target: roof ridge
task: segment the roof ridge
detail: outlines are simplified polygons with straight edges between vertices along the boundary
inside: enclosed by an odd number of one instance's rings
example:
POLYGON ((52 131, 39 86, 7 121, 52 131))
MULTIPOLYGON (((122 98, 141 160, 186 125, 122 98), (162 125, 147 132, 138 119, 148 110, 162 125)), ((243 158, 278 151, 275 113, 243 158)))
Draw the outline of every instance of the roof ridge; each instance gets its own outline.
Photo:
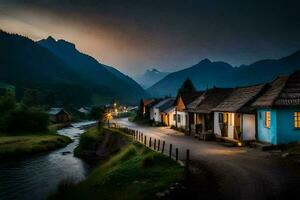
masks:
POLYGON ((273 100, 271 103, 271 106, 273 106, 273 105, 280 95, 285 87, 288 81, 291 77, 291 75, 286 75, 284 76, 278 76, 273 82, 280 78, 287 77, 287 80, 286 78, 285 82, 275 98, 273 100))

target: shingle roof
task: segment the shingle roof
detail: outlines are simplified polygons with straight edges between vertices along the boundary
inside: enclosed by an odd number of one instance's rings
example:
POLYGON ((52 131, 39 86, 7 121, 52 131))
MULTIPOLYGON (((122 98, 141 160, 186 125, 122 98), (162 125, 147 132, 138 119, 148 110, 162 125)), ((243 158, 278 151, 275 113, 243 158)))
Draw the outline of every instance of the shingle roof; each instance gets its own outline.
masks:
POLYGON ((231 94, 228 97, 212 110, 214 111, 233 112, 251 112, 252 110, 250 106, 251 104, 263 90, 266 86, 266 84, 259 84, 261 85, 256 85, 247 87, 243 87, 235 88, 231 94))
POLYGON ((157 108, 160 110, 166 109, 168 106, 172 106, 174 103, 175 99, 173 98, 168 98, 164 99, 160 101, 152 107, 157 108))
POLYGON ((279 77, 272 82, 269 86, 268 90, 259 98, 252 104, 252 106, 257 107, 291 107, 289 106, 296 107, 300 107, 300 71, 295 72, 289 76, 285 76, 279 77))
POLYGON ((48 114, 52 115, 56 115, 60 112, 63 111, 63 108, 51 108, 48 112, 48 114))
POLYGON ((164 111, 167 109, 168 109, 174 105, 175 99, 176 98, 172 98, 168 99, 168 101, 164 103, 164 104, 159 107, 159 110, 163 112, 164 111))
MULTIPOLYGON (((201 91, 196 91, 192 93, 181 93, 176 97, 178 98, 180 95, 183 101, 186 106, 188 105, 201 95, 204 93, 201 91)), ((177 101, 177 99, 175 100, 177 101)))
POLYGON ((233 90, 234 89, 222 88, 213 88, 211 89, 210 89, 205 92, 195 100, 187 106, 189 112, 205 113, 209 113, 212 112, 213 107, 214 108, 221 103, 224 99, 230 95, 233 90))
POLYGON ((262 96, 258 97, 256 101, 252 104, 252 106, 257 107, 271 107, 279 95, 285 85, 287 80, 288 80, 288 76, 281 76, 276 79, 271 83, 267 86, 268 88, 262 96))

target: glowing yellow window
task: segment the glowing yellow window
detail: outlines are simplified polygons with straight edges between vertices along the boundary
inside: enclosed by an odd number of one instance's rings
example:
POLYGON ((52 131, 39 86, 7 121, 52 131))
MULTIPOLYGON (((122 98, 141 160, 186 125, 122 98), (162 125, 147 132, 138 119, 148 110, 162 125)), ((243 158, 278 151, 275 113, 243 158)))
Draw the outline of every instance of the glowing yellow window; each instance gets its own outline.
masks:
POLYGON ((265 126, 266 128, 270 128, 271 120, 271 114, 268 110, 266 113, 265 111, 265 126))
POLYGON ((294 127, 296 128, 300 128, 300 112, 294 112, 294 127))

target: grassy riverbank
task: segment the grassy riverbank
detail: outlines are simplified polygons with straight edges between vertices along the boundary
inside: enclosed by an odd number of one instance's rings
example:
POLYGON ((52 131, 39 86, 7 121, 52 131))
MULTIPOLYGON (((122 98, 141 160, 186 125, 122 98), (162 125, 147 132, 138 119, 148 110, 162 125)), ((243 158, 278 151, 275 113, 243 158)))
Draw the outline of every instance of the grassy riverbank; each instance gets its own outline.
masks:
POLYGON ((20 157, 35 154, 52 150, 65 146, 71 142, 71 139, 65 136, 61 136, 49 131, 50 132, 37 133, 30 135, 31 134, 6 135, 0 134, 0 159, 6 159, 20 157))
POLYGON ((184 168, 174 161, 165 156, 146 148, 142 145, 131 141, 127 136, 125 136, 119 131, 104 129, 94 129, 87 134, 90 136, 92 135, 99 139, 103 137, 102 132, 119 137, 126 138, 127 142, 119 151, 110 157, 103 163, 98 165, 86 180, 76 185, 70 185, 66 183, 62 184, 58 193, 49 199, 155 199, 158 192, 162 192, 169 188, 172 184, 183 181, 184 177, 184 168))

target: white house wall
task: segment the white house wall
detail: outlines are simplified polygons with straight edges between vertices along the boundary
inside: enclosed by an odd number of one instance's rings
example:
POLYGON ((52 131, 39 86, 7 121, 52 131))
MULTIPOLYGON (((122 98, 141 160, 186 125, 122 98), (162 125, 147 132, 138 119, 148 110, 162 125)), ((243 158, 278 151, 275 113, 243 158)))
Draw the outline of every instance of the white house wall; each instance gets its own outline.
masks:
POLYGON ((256 131, 255 126, 256 120, 255 115, 243 114, 243 119, 242 117, 243 122, 243 126, 242 130, 243 134, 243 139, 244 141, 249 140, 253 140, 257 139, 255 137, 255 133, 256 131))
POLYGON ((154 113, 154 121, 157 122, 161 122, 161 117, 160 112, 158 108, 155 108, 153 109, 154 113))
POLYGON ((221 136, 221 132, 219 124, 219 112, 214 112, 214 134, 220 136, 221 136))

